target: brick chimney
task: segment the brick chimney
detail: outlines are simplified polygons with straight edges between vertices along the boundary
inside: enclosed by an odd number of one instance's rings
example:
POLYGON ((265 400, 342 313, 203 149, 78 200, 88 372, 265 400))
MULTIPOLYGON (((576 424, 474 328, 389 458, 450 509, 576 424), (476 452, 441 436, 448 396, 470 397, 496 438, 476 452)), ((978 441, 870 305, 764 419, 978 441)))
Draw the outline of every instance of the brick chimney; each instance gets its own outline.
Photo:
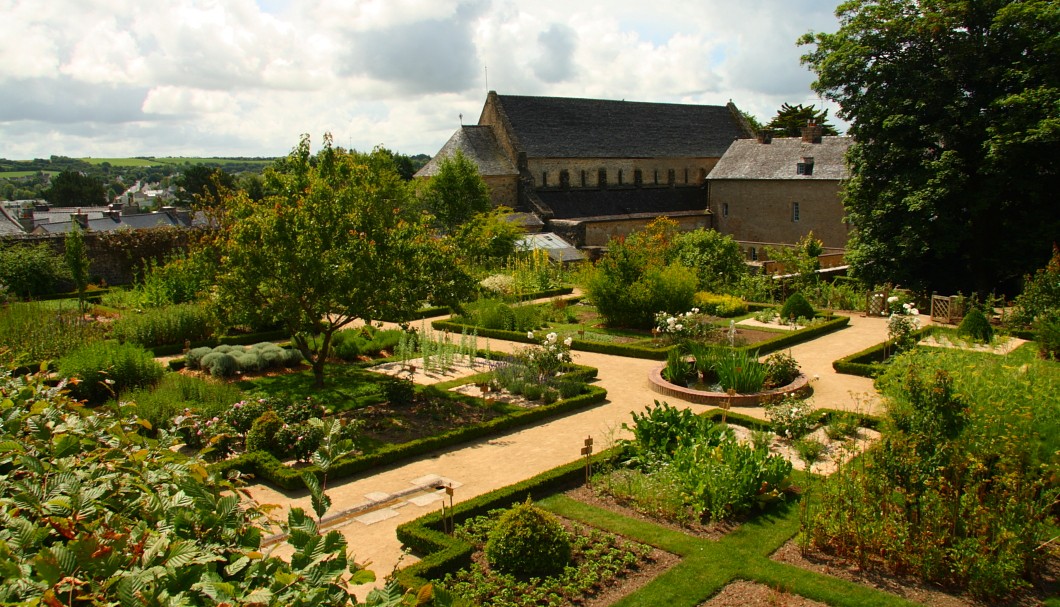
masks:
POLYGON ((75 214, 71 214, 71 220, 77 223, 84 230, 88 230, 88 221, 89 217, 87 213, 83 213, 80 207, 75 214))
POLYGON ((768 129, 762 129, 758 131, 756 136, 757 142, 761 144, 770 144, 772 140, 773 136, 772 130, 768 129))
POLYGON ((113 202, 108 205, 107 215, 113 219, 119 221, 123 214, 123 203, 119 202, 113 202))
POLYGON ((24 206, 20 208, 18 220, 23 229, 27 233, 31 233, 35 228, 34 209, 28 206, 24 206))
POLYGON ((821 126, 817 125, 813 119, 807 121, 807 126, 802 129, 802 143, 813 143, 817 144, 821 143, 823 131, 821 126))

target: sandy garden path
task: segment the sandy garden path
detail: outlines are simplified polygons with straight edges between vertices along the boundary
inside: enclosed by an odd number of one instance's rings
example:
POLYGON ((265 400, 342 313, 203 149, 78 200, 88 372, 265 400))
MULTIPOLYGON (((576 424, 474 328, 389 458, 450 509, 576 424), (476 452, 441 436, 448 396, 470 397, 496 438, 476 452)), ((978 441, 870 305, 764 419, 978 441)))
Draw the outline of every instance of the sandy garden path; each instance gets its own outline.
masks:
MULTIPOLYGON (((574 362, 599 368, 597 384, 608 390, 608 399, 599 405, 535 426, 456 447, 400 464, 376 470, 369 476, 357 476, 328 484, 327 491, 334 503, 328 515, 345 512, 350 515, 335 526, 343 532, 357 561, 367 561, 381 579, 396 567, 416 561, 413 556, 404 556, 394 531, 398 525, 440 508, 442 497, 433 486, 451 483, 458 503, 577 459, 584 439, 591 435, 598 451, 606 448, 622 435, 621 426, 630 419, 630 411, 639 411, 661 396, 650 390, 647 379, 648 371, 661 362, 574 351, 574 362)), ((807 375, 813 378, 815 406, 878 413, 879 402, 869 379, 835 373, 831 366, 832 361, 887 339, 886 319, 853 315, 848 327, 789 349, 807 375)), ((307 492, 285 493, 261 484, 249 487, 250 494, 261 503, 311 510, 307 492)), ((489 347, 497 351, 512 351, 526 345, 492 340, 489 347)), ((668 403, 702 412, 710 407, 670 398, 668 403)), ((765 416, 760 408, 733 407, 733 411, 757 417, 765 416)))

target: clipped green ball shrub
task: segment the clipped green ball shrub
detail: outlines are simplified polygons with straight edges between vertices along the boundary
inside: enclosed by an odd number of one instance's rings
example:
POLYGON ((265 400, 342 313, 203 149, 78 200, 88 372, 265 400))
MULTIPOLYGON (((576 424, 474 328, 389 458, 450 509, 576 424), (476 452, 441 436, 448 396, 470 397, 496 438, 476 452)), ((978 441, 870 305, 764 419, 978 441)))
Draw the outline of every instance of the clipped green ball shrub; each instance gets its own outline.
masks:
POLYGON ((986 343, 990 342, 993 337, 993 329, 988 320, 979 308, 973 307, 964 317, 958 327, 958 335, 965 336, 977 342, 986 343))
POLYGON ((787 298, 782 307, 780 313, 781 320, 787 320, 793 318, 801 318, 812 319, 815 314, 814 309, 805 297, 801 293, 797 292, 787 298))
POLYGON ((529 499, 524 503, 515 505, 501 517, 490 533, 484 550, 490 566, 502 571, 518 574, 547 576, 561 572, 571 559, 571 541, 570 534, 555 517, 532 504, 529 499))
POLYGON ((274 452, 277 443, 276 437, 284 423, 275 411, 267 410, 254 421, 246 435, 246 452, 265 451, 274 452))

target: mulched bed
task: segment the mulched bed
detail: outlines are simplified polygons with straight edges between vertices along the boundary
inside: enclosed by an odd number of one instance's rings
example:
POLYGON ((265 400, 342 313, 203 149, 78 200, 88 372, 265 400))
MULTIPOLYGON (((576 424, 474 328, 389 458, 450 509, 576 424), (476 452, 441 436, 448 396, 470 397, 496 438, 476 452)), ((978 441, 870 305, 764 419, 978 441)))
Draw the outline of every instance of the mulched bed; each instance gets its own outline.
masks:
POLYGON ((403 405, 395 405, 388 403, 367 406, 344 415, 349 419, 360 420, 364 423, 363 435, 370 440, 393 444, 406 442, 443 433, 451 429, 484 422, 505 415, 502 412, 457 400, 417 395, 411 404, 403 405))
POLYGON ((967 596, 953 594, 938 586, 921 583, 911 578, 894 576, 884 571, 859 569, 856 565, 817 551, 804 553, 794 540, 790 540, 770 557, 776 561, 882 590, 931 607, 1030 607, 1041 606, 1046 598, 1055 597, 1059 593, 1060 559, 1054 557, 1050 559, 1047 576, 1036 588, 1021 590, 1013 596, 990 602, 981 601, 967 596))
POLYGON ((706 602, 701 604, 701 607, 774 607, 778 606, 791 607, 828 607, 823 603, 815 601, 758 583, 743 580, 739 580, 726 585, 722 591, 706 602))

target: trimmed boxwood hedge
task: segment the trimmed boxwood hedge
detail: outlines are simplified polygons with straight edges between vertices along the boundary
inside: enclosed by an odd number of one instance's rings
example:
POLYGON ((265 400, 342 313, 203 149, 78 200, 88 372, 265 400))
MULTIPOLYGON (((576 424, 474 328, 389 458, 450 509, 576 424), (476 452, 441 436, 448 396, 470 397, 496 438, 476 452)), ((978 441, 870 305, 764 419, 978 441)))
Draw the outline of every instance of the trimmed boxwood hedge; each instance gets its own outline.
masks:
MULTIPOLYGON (((329 472, 329 480, 339 479, 415 456, 456 445, 501 431, 525 426, 544 419, 554 417, 601 402, 606 399, 606 390, 597 386, 587 385, 585 393, 569 399, 516 412, 481 423, 454 429, 444 433, 404 443, 386 446, 372 453, 343 459, 334 464, 329 472)), ((259 478, 285 490, 296 490, 306 488, 300 474, 307 472, 320 475, 313 465, 295 470, 289 468, 270 454, 258 451, 244 454, 238 457, 211 465, 210 469, 224 475, 233 470, 254 474, 259 478)))
MULTIPOLYGON (((894 349, 894 340, 887 340, 858 352, 836 360, 832 364, 834 370, 839 373, 874 378, 880 374, 886 367, 883 363, 886 358, 888 350, 894 349)), ((929 326, 914 332, 913 337, 919 340, 933 333, 933 328, 929 326)))
MULTIPOLYGON (((796 331, 778 332, 776 337, 763 342, 736 348, 749 352, 756 351, 762 355, 813 339, 819 336, 839 329, 849 324, 849 317, 838 315, 820 316, 827 320, 822 324, 796 331)), ((571 348, 575 350, 619 356, 657 360, 665 360, 668 353, 674 346, 656 347, 585 340, 574 337, 571 348)), ((521 343, 536 344, 540 339, 530 339, 525 332, 486 329, 462 324, 447 320, 437 320, 432 323, 433 329, 457 332, 468 330, 475 330, 480 338, 499 339, 521 343)))
MULTIPOLYGON (((523 301, 568 295, 573 292, 573 287, 558 287, 558 288, 531 293, 523 294, 516 298, 517 301, 523 301)), ((449 306, 432 306, 418 310, 412 314, 409 320, 418 320, 450 314, 454 311, 449 306)))

